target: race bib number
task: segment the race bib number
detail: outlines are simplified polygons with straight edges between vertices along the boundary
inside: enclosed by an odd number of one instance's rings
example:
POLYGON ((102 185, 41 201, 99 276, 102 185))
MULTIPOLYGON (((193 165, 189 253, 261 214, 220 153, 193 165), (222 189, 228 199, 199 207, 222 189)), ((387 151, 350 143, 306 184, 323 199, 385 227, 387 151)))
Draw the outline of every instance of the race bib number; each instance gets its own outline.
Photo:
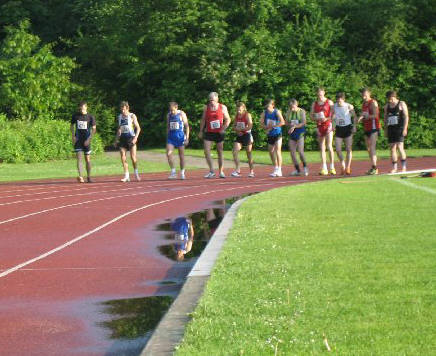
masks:
POLYGON ((399 116, 389 116, 388 119, 388 125, 398 125, 399 118, 397 117, 399 116))
POLYGON ((291 126, 292 124, 294 126, 299 124, 299 120, 291 120, 290 124, 291 122, 291 126))
POLYGON ((128 125, 124 125, 120 127, 121 131, 121 133, 125 134, 130 133, 130 129, 128 125))
POLYGON ((211 121, 210 124, 210 128, 213 129, 219 129, 221 126, 220 120, 213 120, 215 121, 211 121))
POLYGON ((175 240, 178 241, 184 241, 185 239, 185 235, 181 234, 175 234, 175 240))
POLYGON ((77 121, 77 128, 80 130, 87 130, 88 126, 88 122, 86 121, 77 121))
POLYGON ((179 122, 170 122, 170 130, 179 130, 179 122))
POLYGON ((267 122, 267 127, 273 127, 275 123, 275 121, 270 119, 268 119, 267 122))
POLYGON ((237 122, 236 126, 237 128, 242 130, 245 129, 245 123, 243 122, 237 122))
POLYGON ((322 112, 320 112, 316 114, 316 118, 320 119, 324 119, 325 117, 323 110, 322 112))
POLYGON ((338 122, 338 126, 345 126, 345 120, 343 119, 339 119, 338 122))

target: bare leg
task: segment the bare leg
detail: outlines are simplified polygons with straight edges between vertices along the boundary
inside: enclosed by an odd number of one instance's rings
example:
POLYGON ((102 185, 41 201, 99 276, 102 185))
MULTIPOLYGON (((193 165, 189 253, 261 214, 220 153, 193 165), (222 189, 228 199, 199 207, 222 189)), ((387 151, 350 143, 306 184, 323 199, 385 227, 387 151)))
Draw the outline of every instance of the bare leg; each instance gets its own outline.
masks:
POLYGON ((246 151, 247 157, 250 170, 250 173, 253 173, 254 169, 254 164, 252 154, 252 144, 248 145, 247 144, 246 151))
POLYGON ((281 170, 282 164, 282 151, 281 153, 282 145, 282 138, 280 137, 275 144, 276 148, 277 165, 281 170))
POLYGON ((237 142, 234 142, 233 149, 233 157, 235 165, 235 170, 236 172, 240 172, 240 165, 239 156, 239 152, 241 149, 241 144, 237 142))
POLYGON ((133 167, 136 171, 137 169, 137 147, 138 146, 134 145, 130 148, 130 156, 132 161, 133 167))
POLYGON ((223 154, 224 142, 220 142, 216 144, 216 147, 218 156, 218 160, 219 172, 222 173, 223 171, 223 154))
POLYGON ((397 144, 400 155, 400 157, 402 165, 402 170, 403 172, 407 170, 406 162, 407 156, 404 148, 404 144, 405 143, 401 142, 397 144))
POLYGON ((207 140, 204 140, 204 152, 206 161, 208 165, 210 173, 211 172, 213 172, 213 165, 211 157, 211 150, 212 142, 207 140))
POLYGON ((369 139, 370 143, 370 157, 372 166, 374 167, 378 166, 377 165, 376 146, 378 137, 378 133, 376 132, 372 134, 369 139))
POLYGON ((325 144, 326 138, 325 136, 318 136, 318 139, 320 151, 322 168, 325 169, 327 165, 326 162, 326 151, 325 153, 326 148, 325 144))
POLYGON ((344 158, 342 152, 342 145, 343 139, 339 137, 336 137, 335 140, 335 146, 337 155, 341 165, 343 171, 345 171, 345 163, 344 158))
POLYGON ((347 154, 346 155, 346 163, 345 161, 346 168, 349 172, 351 170, 352 152, 352 148, 353 136, 351 135, 345 139, 345 146, 347 154))
POLYGON ((128 175, 128 165, 126 157, 126 150, 124 148, 120 148, 120 152, 121 160, 123 166, 123 170, 125 175, 128 175))
POLYGON ((85 155, 86 167, 87 175, 89 179, 91 176, 91 164, 90 155, 85 155))
POLYGON ((296 170, 299 172, 300 171, 299 167, 299 163, 296 155, 297 145, 298 143, 295 141, 291 139, 290 141, 289 139, 289 148, 292 160, 296 170))
POLYGON ((81 151, 77 151, 79 152, 76 152, 77 163, 77 167, 79 175, 79 177, 83 177, 83 172, 82 159, 82 155, 83 153, 81 151))
POLYGON ((275 151, 275 145, 268 144, 268 149, 272 163, 275 169, 277 166, 277 157, 275 151))
POLYGON ((304 167, 306 167, 306 161, 304 151, 304 136, 301 136, 297 143, 297 148, 299 153, 300 159, 302 162, 304 167))
POLYGON ((184 154, 185 148, 182 146, 178 148, 179 157, 180 169, 183 170, 185 169, 185 158, 184 154))
POLYGON ((326 145, 329 153, 330 165, 332 166, 334 163, 334 152, 332 144, 333 144, 333 130, 326 135, 326 145))
POLYGON ((171 144, 167 144, 166 151, 167 158, 169 165, 172 171, 174 169, 174 165, 173 154, 174 146, 171 144))

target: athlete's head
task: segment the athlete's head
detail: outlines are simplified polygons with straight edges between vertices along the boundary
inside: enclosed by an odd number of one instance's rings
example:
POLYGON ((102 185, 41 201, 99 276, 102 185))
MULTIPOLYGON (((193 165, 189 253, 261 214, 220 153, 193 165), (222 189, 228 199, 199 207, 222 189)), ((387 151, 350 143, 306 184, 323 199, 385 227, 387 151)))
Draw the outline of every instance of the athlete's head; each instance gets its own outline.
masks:
POLYGON ((392 90, 386 92, 386 98, 390 103, 394 103, 398 100, 397 93, 396 91, 392 90))
POLYGON ((318 99, 323 100, 325 97, 325 89, 322 87, 318 87, 317 90, 317 95, 318 99))
POLYGON ((271 112, 274 110, 275 106, 275 100, 271 99, 270 99, 268 100, 267 100, 265 105, 265 109, 271 112))
POLYGON ((178 249, 177 251, 176 258, 177 261, 183 261, 184 259, 184 251, 182 249, 178 249))
POLYGON ((129 112, 129 103, 126 101, 121 101, 120 104, 120 110, 123 115, 127 115, 129 112))
POLYGON ((336 101, 339 105, 343 105, 343 104, 345 101, 345 93, 343 92, 338 92, 336 95, 336 101))
POLYGON ((246 106, 244 102, 237 102, 236 106, 237 110, 238 115, 239 114, 242 114, 246 112, 247 110, 246 111, 246 106))
POLYGON ((209 102, 219 103, 218 102, 218 93, 214 92, 210 92, 208 98, 209 102))
POLYGON ((169 111, 174 114, 175 113, 177 112, 178 108, 178 103, 174 101, 170 101, 172 102, 169 102, 169 111))
POLYGON ((80 113, 85 114, 87 113, 87 102, 85 101, 81 101, 78 106, 79 110, 80 113))
POLYGON ((289 102, 289 109, 293 111, 296 111, 298 108, 298 101, 294 98, 292 98, 289 102))
POLYGON ((361 95, 363 99, 363 100, 367 101, 371 99, 371 93, 370 89, 365 87, 366 88, 361 89, 361 95))

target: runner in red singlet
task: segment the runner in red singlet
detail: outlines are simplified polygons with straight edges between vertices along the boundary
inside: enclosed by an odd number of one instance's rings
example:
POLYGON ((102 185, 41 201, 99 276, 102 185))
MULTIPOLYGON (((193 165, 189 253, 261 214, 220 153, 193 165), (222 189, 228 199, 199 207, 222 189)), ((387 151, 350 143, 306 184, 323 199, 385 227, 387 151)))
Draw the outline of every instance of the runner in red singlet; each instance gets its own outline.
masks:
POLYGON ((333 140, 333 130, 331 118, 333 103, 331 100, 325 97, 325 89, 321 87, 317 89, 317 99, 311 106, 310 116, 317 124, 318 141, 320 149, 322 165, 320 175, 336 175, 334 164, 334 153, 332 144, 333 140), (326 154, 326 145, 329 152, 330 166, 329 172, 327 169, 326 154))

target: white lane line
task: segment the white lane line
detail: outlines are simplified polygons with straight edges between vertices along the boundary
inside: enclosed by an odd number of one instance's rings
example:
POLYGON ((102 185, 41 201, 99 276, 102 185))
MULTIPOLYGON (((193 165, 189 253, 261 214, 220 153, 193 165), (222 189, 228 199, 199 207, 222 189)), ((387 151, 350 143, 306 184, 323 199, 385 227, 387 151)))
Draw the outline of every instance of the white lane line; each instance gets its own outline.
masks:
POLYGON ((399 183, 412 188, 424 191, 428 193, 436 195, 436 189, 433 189, 425 186, 421 186, 410 182, 402 179, 400 180, 396 179, 392 179, 392 181, 399 183))
MULTIPOLYGON (((226 191, 230 191, 242 188, 249 188, 259 186, 259 184, 253 184, 255 185, 238 186, 226 189, 208 191, 200 193, 190 194, 160 201, 159 202, 151 203, 129 211, 118 216, 95 228, 67 242, 36 257, 3 271, 0 275, 0 279, 8 275, 21 269, 26 266, 43 259, 74 244, 87 237, 122 219, 139 211, 140 211, 170 202, 188 198, 226 191)), ((288 183, 288 180, 283 182, 275 182, 281 184, 288 183)), ((273 183, 263 184, 260 186, 272 185, 273 183)))

